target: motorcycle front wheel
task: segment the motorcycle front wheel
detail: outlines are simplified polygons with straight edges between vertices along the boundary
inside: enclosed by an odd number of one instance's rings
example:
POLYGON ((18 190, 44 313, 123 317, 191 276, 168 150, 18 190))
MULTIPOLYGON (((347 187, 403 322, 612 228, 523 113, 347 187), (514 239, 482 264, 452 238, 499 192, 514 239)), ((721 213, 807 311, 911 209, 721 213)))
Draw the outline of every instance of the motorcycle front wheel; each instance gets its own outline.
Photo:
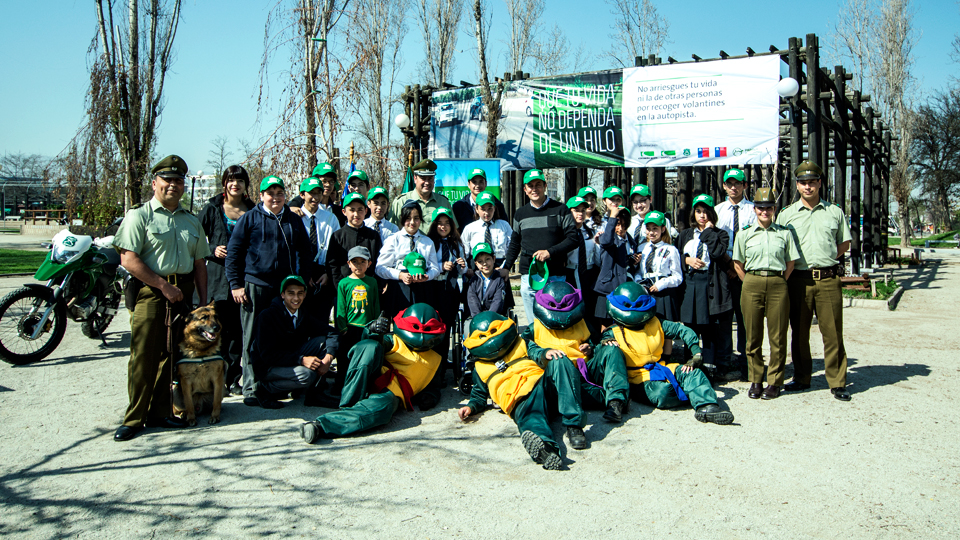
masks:
POLYGON ((23 365, 38 361, 50 355, 60 343, 63 338, 67 323, 66 310, 62 303, 57 303, 36 339, 31 339, 33 333, 40 321, 49 304, 43 293, 33 288, 24 287, 7 294, 0 302, 0 360, 17 365, 23 365))

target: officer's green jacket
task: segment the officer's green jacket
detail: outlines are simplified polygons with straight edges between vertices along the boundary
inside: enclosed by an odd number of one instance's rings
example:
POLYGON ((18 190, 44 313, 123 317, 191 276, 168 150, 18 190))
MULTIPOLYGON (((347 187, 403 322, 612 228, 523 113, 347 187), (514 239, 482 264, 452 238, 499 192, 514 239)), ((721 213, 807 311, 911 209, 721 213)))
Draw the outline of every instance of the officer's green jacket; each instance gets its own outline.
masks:
POLYGON ((810 268, 828 268, 838 264, 837 253, 839 245, 851 240, 850 228, 842 209, 821 199, 813 209, 808 209, 801 199, 783 209, 777 217, 776 224, 789 228, 794 235, 800 252, 800 257, 795 264, 795 270, 806 270, 810 268))
POLYGON ((735 239, 732 258, 743 263, 745 270, 750 271, 766 270, 784 272, 789 261, 795 261, 801 257, 794 237, 790 230, 773 222, 768 229, 763 227, 757 222, 742 229, 735 239))
POLYGON ((172 212, 165 208, 155 197, 139 207, 128 211, 113 241, 114 248, 130 251, 138 255, 147 267, 159 276, 167 276, 173 274, 187 274, 193 271, 195 261, 206 257, 211 254, 205 233, 198 218, 180 205, 172 212))

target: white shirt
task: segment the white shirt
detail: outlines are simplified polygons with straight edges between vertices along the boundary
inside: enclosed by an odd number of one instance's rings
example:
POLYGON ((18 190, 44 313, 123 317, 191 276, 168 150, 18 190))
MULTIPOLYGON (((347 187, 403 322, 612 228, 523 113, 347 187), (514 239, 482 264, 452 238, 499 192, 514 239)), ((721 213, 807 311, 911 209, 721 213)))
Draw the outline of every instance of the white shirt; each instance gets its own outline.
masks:
POLYGON ((702 260, 706 265, 699 270, 704 271, 709 270, 710 260, 709 248, 704 244, 703 255, 698 254, 698 250, 701 244, 700 239, 701 231, 697 229, 694 229, 693 238, 684 245, 683 250, 684 255, 702 260))
MULTIPOLYGON (((387 239, 393 234, 399 231, 401 229, 396 225, 385 218, 380 220, 381 226, 380 234, 382 242, 385 244, 387 239)), ((377 220, 372 217, 369 217, 364 220, 364 224, 371 229, 376 230, 377 220)))
MULTIPOLYGON (((733 227, 733 217, 734 215, 733 204, 728 198, 723 202, 715 206, 715 210, 718 216, 718 223, 715 225, 728 233, 728 245, 727 250, 729 254, 732 254, 735 234, 733 227)), ((754 203, 748 200, 744 196, 737 205, 738 223, 741 230, 745 226, 754 224, 757 220, 754 208, 754 203)), ((739 229, 736 233, 740 233, 739 229)))
MULTIPOLYGON (((385 279, 399 280, 401 271, 406 270, 402 263, 405 256, 410 253, 410 238, 405 230, 400 230, 389 237, 382 247, 376 265, 376 274, 385 279)), ((424 256, 427 266, 427 278, 431 280, 437 277, 440 272, 439 260, 432 240, 418 231, 414 236, 417 251, 424 256)))
MULTIPOLYGON (((628 228, 628 235, 633 238, 637 239, 639 247, 640 246, 647 242, 646 237, 646 232, 643 228, 643 218, 638 215, 634 215, 631 220, 631 224, 628 228), (640 227, 640 235, 638 239, 635 235, 638 227, 640 227)), ((677 234, 677 231, 673 229, 672 225, 669 219, 665 217, 665 226, 671 237, 676 238, 677 234)))
MULTIPOLYGON (((495 259, 504 259, 506 255, 506 251, 509 246, 513 231, 512 228, 507 221, 501 219, 491 222, 490 228, 492 244, 495 259)), ((465 226, 461 234, 461 238, 466 248, 468 254, 472 254, 474 247, 478 244, 484 242, 485 232, 485 228, 483 220, 476 220, 465 226)))
POLYGON ((317 232, 318 251, 315 260, 316 264, 325 265, 331 237, 334 232, 340 229, 339 221, 333 216, 332 212, 319 208, 317 214, 311 214, 304 205, 301 209, 303 213, 302 219, 309 239, 310 233, 310 221, 311 217, 315 217, 317 232))
POLYGON ((292 321, 294 329, 295 328, 297 328, 298 312, 299 311, 291 311, 285 306, 288 312, 291 316, 292 321))
POLYGON ((655 244, 645 243, 642 249, 640 267, 634 278, 638 282, 645 278, 655 278, 653 285, 660 291, 670 288, 678 287, 683 281, 682 269, 679 252, 674 246, 662 241, 655 244), (651 273, 646 273, 647 261, 652 255, 653 269, 651 273))

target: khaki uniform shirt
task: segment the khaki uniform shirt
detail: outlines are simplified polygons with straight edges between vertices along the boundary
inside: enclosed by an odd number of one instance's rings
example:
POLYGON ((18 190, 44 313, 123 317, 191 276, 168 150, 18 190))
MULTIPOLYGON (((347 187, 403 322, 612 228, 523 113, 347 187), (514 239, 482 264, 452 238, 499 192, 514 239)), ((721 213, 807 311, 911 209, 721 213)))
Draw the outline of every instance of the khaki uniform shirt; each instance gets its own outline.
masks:
POLYGON ((392 202, 389 220, 403 230, 403 225, 400 221, 401 211, 404 204, 410 200, 416 200, 420 205, 423 212, 423 219, 419 230, 425 235, 428 234, 432 220, 434 211, 438 208, 443 207, 451 210, 451 218, 455 227, 458 227, 457 221, 452 214, 452 206, 448 199, 443 195, 435 191, 432 195, 431 199, 425 203, 420 197, 416 190, 412 190, 399 196, 392 202))
POLYGON ((186 274, 193 271, 194 261, 211 255, 207 240, 198 218, 179 205, 173 213, 166 209, 159 201, 154 198, 138 208, 128 211, 113 241, 114 247, 136 253, 148 268, 160 276, 165 277, 172 274, 186 274))
POLYGON ((800 254, 792 233, 785 227, 772 223, 769 228, 763 228, 758 222, 742 228, 736 238, 734 245, 732 258, 743 263, 746 271, 755 271, 764 270, 785 272, 787 263, 799 259, 800 254))
POLYGON ((806 270, 812 268, 828 268, 838 264, 837 251, 840 244, 851 240, 850 228, 842 209, 821 199, 812 210, 805 207, 801 199, 784 208, 778 216, 776 223, 790 229, 797 241, 801 255, 795 266, 795 270, 806 270))

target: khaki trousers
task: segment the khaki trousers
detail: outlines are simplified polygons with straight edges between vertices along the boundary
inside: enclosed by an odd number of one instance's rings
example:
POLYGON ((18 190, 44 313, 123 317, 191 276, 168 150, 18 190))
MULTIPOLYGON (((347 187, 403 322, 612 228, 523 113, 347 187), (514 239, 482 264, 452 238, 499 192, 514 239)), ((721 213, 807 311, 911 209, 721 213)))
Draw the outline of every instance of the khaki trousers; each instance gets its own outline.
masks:
POLYGON ((825 373, 829 388, 845 387, 846 383, 847 359, 842 338, 842 299, 840 278, 836 277, 815 281, 809 272, 793 272, 788 283, 790 302, 791 351, 794 368, 794 381, 803 384, 810 384, 812 369, 812 359, 810 349, 810 329, 814 312, 817 316, 819 328, 823 338, 825 373))
POLYGON ((787 340, 790 309, 790 301, 787 282, 783 277, 773 276, 768 277, 746 274, 743 283, 740 302, 746 335, 746 353, 748 365, 748 378, 751 383, 763 383, 764 364, 762 347, 763 341, 764 317, 767 321, 767 330, 770 346, 770 359, 766 379, 768 385, 783 386, 787 347, 787 340))

